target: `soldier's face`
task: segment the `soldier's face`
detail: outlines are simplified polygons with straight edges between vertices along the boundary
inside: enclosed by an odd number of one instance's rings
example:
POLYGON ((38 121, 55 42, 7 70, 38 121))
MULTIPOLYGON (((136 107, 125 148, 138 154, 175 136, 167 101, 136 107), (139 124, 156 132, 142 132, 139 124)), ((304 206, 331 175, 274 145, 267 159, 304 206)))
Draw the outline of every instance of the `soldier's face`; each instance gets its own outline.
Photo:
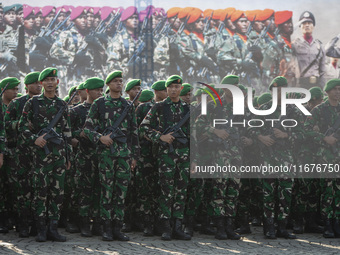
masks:
POLYGON ((282 33, 284 34, 291 35, 293 32, 293 23, 291 18, 290 20, 289 20, 286 22, 282 24, 282 33))
POLYGON ((265 21, 264 24, 265 27, 268 27, 271 22, 270 28, 269 26, 268 32, 274 32, 276 28, 274 21, 274 19, 275 18, 271 17, 265 21))
POLYGON ((9 11, 5 13, 4 16, 4 22, 9 25, 12 26, 15 24, 16 20, 16 13, 13 11, 9 11))
POLYGON ((255 21, 253 25, 253 29, 258 33, 259 33, 263 30, 264 26, 263 22, 259 21, 255 21))
POLYGON ((312 34, 313 30, 314 30, 314 26, 312 21, 306 21, 301 24, 301 29, 303 34, 312 34))
POLYGON ((129 18, 126 20, 125 25, 127 28, 132 29, 133 29, 137 28, 138 24, 138 16, 139 15, 135 14, 133 15, 129 18))
POLYGON ((180 27, 182 23, 182 22, 176 15, 174 18, 173 16, 170 20, 169 18, 169 23, 172 24, 172 28, 176 30, 178 30, 180 27))
POLYGON ((22 11, 18 12, 18 14, 16 16, 17 21, 19 24, 23 24, 24 20, 24 18, 23 11, 22 11))
POLYGON ((178 83, 173 83, 169 85, 168 85, 167 89, 167 93, 170 98, 170 99, 174 100, 173 99, 177 100, 179 97, 180 93, 182 89, 182 84, 178 83))
POLYGON ((191 100, 191 91, 189 91, 186 95, 182 96, 180 96, 181 99, 188 104, 190 104, 191 100))
POLYGON ((163 18, 161 16, 157 16, 153 15, 152 18, 152 28, 154 29, 158 24, 161 20, 163 18))
POLYGON ((78 90, 78 93, 80 97, 81 101, 85 101, 87 98, 87 94, 85 89, 81 89, 83 90, 78 90))
POLYGON ((134 86, 131 90, 126 93, 129 95, 129 96, 132 101, 141 89, 141 87, 139 86, 134 86))
POLYGON ((336 101, 338 101, 339 103, 340 99, 340 86, 337 86, 332 89, 328 91, 327 92, 327 93, 329 100, 336 101))
POLYGON ((86 91, 89 96, 90 99, 92 100, 96 100, 97 98, 101 97, 103 92, 103 88, 96 88, 98 89, 86 90, 86 91))
POLYGON ((236 27, 234 23, 229 19, 227 19, 226 22, 226 27, 232 31, 235 31, 236 29, 236 27))
POLYGON ((156 91, 155 89, 155 94, 158 99, 162 101, 163 100, 166 98, 167 98, 168 94, 167 95, 167 90, 156 91))
POLYGON ((53 12, 50 12, 44 19, 44 25, 47 26, 51 19, 52 20, 55 16, 55 12, 51 11, 53 12))
POLYGON ((75 104, 79 103, 80 99, 80 97, 79 93, 76 93, 73 99, 72 100, 71 104, 75 104))
POLYGON ((194 25, 194 30, 198 32, 198 33, 202 33, 204 29, 204 20, 205 19, 201 18, 197 20, 194 25))
POLYGON ((6 89, 6 90, 3 94, 3 96, 6 100, 10 101, 16 97, 17 97, 18 91, 18 87, 17 87, 10 89, 6 89))
POLYGON ((59 79, 58 81, 57 77, 48 77, 44 79, 41 83, 43 87, 45 92, 50 93, 55 92, 58 84, 59 83, 59 79))
POLYGON ((123 87, 123 79, 119 77, 117 77, 110 81, 107 85, 110 89, 110 91, 115 92, 121 92, 123 87))
POLYGON ((208 22, 210 22, 210 28, 213 28, 218 26, 218 23, 219 21, 212 19, 208 22))
POLYGON ((74 23, 77 29, 80 30, 84 30, 86 28, 87 24, 87 18, 85 14, 80 15, 78 18, 75 19, 74 23))
POLYGON ((42 86, 40 83, 40 82, 37 81, 37 82, 27 85, 26 86, 28 90, 28 94, 29 93, 33 95, 37 95, 41 94, 42 86))
POLYGON ((246 34, 247 30, 248 30, 249 22, 247 18, 241 18, 237 20, 235 25, 236 27, 236 31, 241 34, 246 34))
POLYGON ((42 26, 42 21, 43 19, 42 14, 38 14, 35 19, 35 26, 39 28, 42 26))
POLYGON ((32 30, 34 26, 35 22, 34 23, 35 19, 34 15, 29 15, 29 16, 25 18, 24 23, 24 25, 25 29, 30 30, 32 30))
POLYGON ((93 13, 87 13, 87 26, 88 28, 92 28, 94 19, 94 17, 93 13))
POLYGON ((100 17, 96 15, 94 18, 93 24, 93 28, 94 26, 95 28, 99 25, 100 21, 100 17))
POLYGON ((65 20, 66 18, 66 13, 64 12, 60 12, 60 13, 57 19, 57 23, 59 23, 65 20))

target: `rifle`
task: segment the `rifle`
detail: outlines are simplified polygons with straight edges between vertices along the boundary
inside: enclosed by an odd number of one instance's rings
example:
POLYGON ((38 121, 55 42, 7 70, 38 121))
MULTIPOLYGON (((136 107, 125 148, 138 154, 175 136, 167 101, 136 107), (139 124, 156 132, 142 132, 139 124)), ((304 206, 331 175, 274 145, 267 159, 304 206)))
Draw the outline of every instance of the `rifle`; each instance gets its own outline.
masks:
POLYGON ((175 36, 174 36, 170 39, 170 43, 174 42, 174 41, 176 37, 177 36, 181 36, 181 35, 185 28, 189 19, 190 19, 190 14, 180 26, 175 36))
POLYGON ((121 16, 120 10, 118 10, 116 14, 112 16, 107 25, 106 25, 101 29, 99 29, 99 33, 105 33, 107 29, 115 24, 115 23, 121 16))
POLYGON ((208 17, 206 17, 204 21, 205 25, 204 28, 203 33, 205 33, 209 30, 210 26, 210 20, 212 19, 213 13, 213 11, 208 19, 208 17))
POLYGON ((10 83, 9 84, 9 81, 3 89, 0 95, 0 99, 1 98, 3 94, 6 90, 10 83))
POLYGON ((46 29, 41 29, 43 30, 39 33, 39 37, 40 37, 44 36, 47 31, 51 29, 58 17, 61 11, 61 9, 60 9, 53 19, 50 20, 48 24, 45 28, 46 29))
POLYGON ((45 36, 48 36, 58 30, 70 19, 70 14, 69 16, 65 18, 65 20, 60 22, 51 30, 46 33, 45 36))
POLYGON ((253 21, 251 21, 251 22, 246 33, 247 38, 248 37, 252 29, 255 22, 256 16, 255 14, 253 21))
MULTIPOLYGON (((176 140, 182 144, 184 144, 188 143, 188 139, 181 128, 190 117, 190 109, 183 118, 175 125, 171 127, 166 128, 166 130, 161 134, 164 135, 168 134, 172 132, 172 134, 171 134, 176 140)), ((161 141, 162 145, 165 145, 163 146, 169 145, 169 153, 172 153, 174 150, 173 143, 169 144, 165 142, 161 141)))
MULTIPOLYGON (((54 129, 54 128, 57 124, 73 99, 78 92, 76 90, 72 95, 67 104, 60 108, 58 112, 52 120, 48 125, 48 126, 40 130, 37 135, 40 137, 41 136, 45 134, 44 138, 47 142, 51 142, 55 144, 60 145, 63 138, 63 136, 57 133, 54 129)), ((47 146, 47 144, 46 143, 44 147, 45 153, 46 155, 50 154, 50 152, 47 146)))
MULTIPOLYGON (((111 127, 107 127, 103 132, 104 137, 105 136, 110 134, 110 138, 114 141, 122 143, 126 143, 127 141, 126 135, 123 133, 119 127, 122 122, 125 118, 129 112, 134 103, 138 98, 142 91, 143 90, 140 90, 131 103, 126 106, 121 114, 111 127)), ((113 145, 112 143, 110 146, 110 150, 112 154, 115 152, 113 145)))
MULTIPOLYGON (((324 135, 326 136, 330 136, 332 135, 339 140, 340 136, 338 133, 340 132, 340 117, 338 117, 338 118, 333 126, 328 129, 325 133, 324 135)), ((334 154, 338 153, 337 152, 338 141, 335 145, 331 146, 331 149, 334 154)))

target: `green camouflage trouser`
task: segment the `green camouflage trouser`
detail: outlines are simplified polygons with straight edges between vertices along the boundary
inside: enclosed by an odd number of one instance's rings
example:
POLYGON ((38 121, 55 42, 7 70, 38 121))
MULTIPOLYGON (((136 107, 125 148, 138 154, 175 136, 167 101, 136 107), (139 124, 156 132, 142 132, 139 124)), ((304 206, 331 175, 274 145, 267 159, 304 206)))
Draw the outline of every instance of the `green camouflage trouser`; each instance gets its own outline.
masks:
POLYGON ((275 204, 278 200, 278 211, 277 220, 283 220, 288 216, 290 212, 291 202, 291 198, 293 182, 293 178, 287 178, 273 179, 265 178, 261 181, 263 181, 263 199, 264 217, 268 218, 270 217, 274 217, 275 213, 275 204))
POLYGON ((333 179, 326 178, 320 180, 321 184, 321 214, 324 219, 329 218, 327 219, 336 218, 340 219, 340 180, 339 178, 333 179))
POLYGON ((237 215, 243 215, 247 214, 253 216, 260 216, 263 214, 262 211, 263 199, 262 201, 263 196, 262 191, 263 193, 262 186, 262 181, 259 179, 249 179, 245 178, 241 179, 241 185, 238 203, 237 215))
POLYGON ((317 179, 305 178, 303 179, 295 179, 294 181, 293 194, 295 193, 296 212, 300 215, 301 215, 307 212, 317 212, 318 206, 318 202, 320 194, 320 179, 317 179))
POLYGON ((17 166, 15 156, 15 147, 14 149, 10 149, 10 155, 5 155, 4 158, 4 169, 6 172, 7 179, 5 181, 5 188, 7 187, 5 203, 6 209, 9 212, 16 212, 18 211, 17 204, 18 187, 17 174, 17 166))
POLYGON ((79 215, 84 217, 87 216, 99 217, 100 190, 99 176, 98 167, 98 156, 95 150, 88 149, 86 152, 80 149, 77 154, 75 159, 76 165, 76 174, 77 184, 76 193, 75 197, 78 198, 79 210, 79 215))
POLYGON ((171 217, 181 219, 184 217, 185 204, 187 193, 187 188, 189 180, 189 166, 190 164, 188 147, 181 149, 175 149, 174 153, 168 154, 160 153, 158 156, 159 176, 159 180, 161 191, 159 199, 160 214, 160 218, 170 219, 171 217))
POLYGON ((185 215, 188 216, 195 216, 202 202, 204 194, 204 179, 194 178, 193 178, 189 180, 189 183, 187 191, 187 199, 185 215))
POLYGON ((103 220, 116 220, 123 221, 124 217, 124 213, 125 201, 127 190, 130 179, 130 166, 127 158, 118 158, 110 156, 110 150, 106 150, 102 152, 98 158, 99 178, 101 187, 100 208, 100 215, 103 220))
POLYGON ((33 176, 34 202, 34 206, 35 213, 37 217, 47 217, 54 220, 58 220, 60 215, 60 210, 63 202, 64 190, 64 185, 66 166, 66 158, 60 155, 65 155, 65 152, 58 155, 55 153, 50 153, 49 155, 45 155, 44 149, 38 149, 34 156, 34 162, 35 166, 33 176))
POLYGON ((71 167, 65 174, 65 190, 63 206, 63 211, 67 213, 68 216, 77 214, 79 206, 78 203, 79 199, 76 195, 76 190, 78 179, 77 181, 76 170, 76 164, 73 153, 70 158, 71 163, 71 167))

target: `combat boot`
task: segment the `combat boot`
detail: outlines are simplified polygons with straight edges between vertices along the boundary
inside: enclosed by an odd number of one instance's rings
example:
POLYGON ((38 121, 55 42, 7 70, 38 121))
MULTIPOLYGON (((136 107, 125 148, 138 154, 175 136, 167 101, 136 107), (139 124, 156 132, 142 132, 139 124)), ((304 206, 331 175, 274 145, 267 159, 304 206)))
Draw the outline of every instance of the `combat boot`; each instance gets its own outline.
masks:
POLYGON ((277 237, 282 237, 288 239, 296 239, 296 236, 295 235, 288 232, 286 228, 287 222, 287 220, 285 219, 281 220, 278 221, 277 237))
POLYGON ((97 236, 101 236, 103 235, 103 231, 101 221, 101 219, 97 218, 95 218, 93 222, 92 228, 91 233, 92 231, 92 235, 97 236))
POLYGON ((79 226, 78 228, 77 220, 78 220, 76 216, 74 215, 76 214, 71 214, 69 217, 69 218, 66 224, 66 228, 65 230, 70 233, 79 233, 80 231, 79 226))
POLYGON ((171 240, 171 231, 170 220, 168 219, 161 219, 162 228, 162 232, 161 239, 167 241, 171 240))
POLYGON ((59 234, 58 229, 58 222, 57 220, 53 220, 51 219, 48 226, 47 235, 47 239, 53 241, 61 242, 65 242, 66 241, 66 237, 59 234))
POLYGON ((264 224, 265 222, 264 227, 264 234, 266 238, 270 239, 274 239, 278 238, 276 236, 274 223, 274 219, 272 217, 268 217, 267 219, 266 217, 264 224))
POLYGON ((293 233, 298 234, 303 234, 304 232, 304 221, 303 216, 299 214, 300 215, 297 215, 295 220, 294 221, 293 229, 293 233))
POLYGON ((245 215, 240 218, 240 226, 235 232, 239 233, 240 234, 250 234, 251 232, 250 226, 249 223, 249 219, 248 215, 245 215))
POLYGON ((331 219, 325 219, 325 224, 324 228, 323 237, 328 238, 334 238, 335 236, 333 230, 331 219))
POLYGON ((144 227, 143 236, 153 236, 153 224, 152 224, 150 215, 145 215, 144 218, 144 227))
POLYGON ((340 226, 339 219, 334 218, 333 221, 333 230, 335 237, 340 237, 340 226))
POLYGON ((217 230, 215 236, 216 239, 221 240, 227 240, 228 238, 228 237, 225 231, 224 217, 223 216, 219 216, 214 219, 214 220, 217 230))
POLYGON ((45 242, 47 239, 46 223, 46 219, 43 217, 38 217, 38 220, 37 218, 36 222, 37 235, 35 239, 37 242, 45 242))
POLYGON ((217 234, 216 233, 215 229, 211 226, 210 222, 210 218, 209 216, 205 216, 203 219, 200 231, 200 234, 213 235, 217 234))
POLYGON ((112 224, 111 220, 108 220, 108 219, 104 221, 103 225, 103 229, 102 240, 105 241, 113 241, 112 224))
POLYGON ((8 233, 9 231, 7 221, 7 213, 3 212, 1 212, 0 215, 0 233, 8 233))
POLYGON ((324 228, 321 226, 317 224, 316 219, 316 213, 312 212, 309 212, 305 214, 306 223, 305 224, 305 232, 308 233, 322 233, 324 232, 324 228))
POLYGON ((81 233, 81 236, 86 237, 92 237, 92 235, 90 227, 90 221, 89 217, 85 216, 86 217, 82 217, 81 222, 82 222, 81 225, 80 229, 81 233))
POLYGON ((234 227, 234 219, 231 217, 227 217, 226 221, 226 225, 225 229, 228 239, 234 240, 238 240, 242 237, 236 233, 235 234, 234 227))
POLYGON ((29 228, 27 215, 29 214, 22 214, 20 218, 19 219, 19 237, 24 238, 30 237, 29 236, 29 228))
POLYGON ((173 238, 179 240, 191 240, 191 236, 190 235, 185 233, 182 228, 182 220, 177 218, 174 220, 173 233, 173 238))
POLYGON ((194 231, 194 216, 187 216, 185 223, 185 226, 184 233, 191 236, 192 238, 194 231))
POLYGON ((114 221, 113 234, 113 238, 120 241, 129 241, 129 237, 123 233, 121 231, 122 225, 123 225, 121 221, 117 220, 114 221))

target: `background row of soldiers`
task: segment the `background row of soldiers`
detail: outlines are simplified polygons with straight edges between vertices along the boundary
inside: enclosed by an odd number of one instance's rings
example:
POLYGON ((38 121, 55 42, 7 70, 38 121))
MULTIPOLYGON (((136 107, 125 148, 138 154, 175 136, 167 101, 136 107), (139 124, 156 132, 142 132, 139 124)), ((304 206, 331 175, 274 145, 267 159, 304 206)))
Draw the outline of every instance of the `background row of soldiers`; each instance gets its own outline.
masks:
POLYGON ((133 6, 126 8, 71 6, 56 7, 52 6, 36 7, 18 4, 1 8, 0 21, 2 44, 0 51, 1 69, 4 76, 14 76, 20 71, 23 77, 28 71, 39 70, 51 65, 60 69, 60 92, 63 97, 71 86, 78 85, 87 78, 93 76, 104 77, 104 74, 114 69, 123 70, 128 80, 132 78, 133 65, 142 62, 141 56, 146 47, 146 26, 152 22, 154 74, 148 81, 143 81, 143 87, 155 80, 164 79, 172 73, 178 73, 187 81, 191 83, 201 80, 207 82, 218 82, 227 73, 239 75, 242 83, 255 89, 257 94, 264 92, 268 83, 275 77, 279 75, 286 77, 289 81, 290 86, 310 87, 315 86, 322 87, 326 79, 339 77, 337 60, 339 56, 333 49, 338 40, 336 36, 328 45, 325 50, 321 42, 312 36, 316 18, 308 11, 302 13, 299 19, 302 35, 292 42, 291 37, 294 31, 291 11, 275 11, 271 9, 246 11, 241 11, 234 8, 201 10, 193 7, 182 8, 176 7, 167 10, 148 6, 145 10, 139 11, 133 6), (326 56, 331 57, 330 62, 326 64, 326 56))
MULTIPOLYGON (((189 240, 193 234, 196 219, 201 223, 201 232, 213 235, 218 239, 240 239, 240 235, 235 232, 234 219, 239 216, 239 234, 249 234, 249 216, 253 216, 259 222, 263 215, 265 236, 269 238, 283 237, 296 238, 287 231, 287 218, 292 214, 295 221, 294 233, 303 233, 305 227, 306 231, 323 233, 325 237, 340 236, 338 179, 297 179, 293 181, 292 176, 284 176, 278 179, 251 179, 227 178, 201 179, 189 178, 189 144, 179 139, 197 140, 189 127, 189 121, 196 125, 213 143, 215 156, 200 151, 192 158, 193 164, 203 165, 214 159, 221 165, 258 165, 262 163, 276 165, 319 163, 335 164, 339 162, 338 140, 339 118, 340 79, 329 80, 324 89, 329 98, 323 103, 324 92, 316 86, 310 90, 312 97, 307 107, 312 113, 312 118, 305 119, 299 110, 294 109, 285 117, 298 120, 299 124, 296 128, 290 129, 264 127, 260 129, 212 129, 209 118, 215 118, 213 113, 207 117, 199 116, 199 95, 197 91, 197 106, 189 107, 193 91, 191 84, 183 84, 183 79, 177 75, 155 82, 151 88, 155 91, 145 90, 135 102, 126 119, 121 124, 121 129, 127 137, 127 143, 113 141, 105 131, 107 127, 113 126, 128 104, 121 96, 123 86, 122 71, 114 71, 107 76, 105 81, 96 77, 90 78, 70 92, 70 116, 64 114, 63 119, 56 127, 56 132, 64 135, 64 144, 47 141, 48 148, 52 153, 46 155, 44 149, 46 142, 38 131, 46 128, 64 103, 55 96, 57 85, 57 68, 48 68, 41 72, 30 73, 25 79, 28 94, 15 100, 20 82, 17 78, 9 77, 1 81, 2 90, 9 83, 2 97, 3 121, 1 151, 5 152, 5 129, 7 140, 7 147, 1 179, 1 232, 8 231, 8 215, 18 215, 17 224, 20 236, 27 238, 29 217, 31 208, 35 219, 38 235, 36 241, 46 241, 46 220, 49 220, 47 238, 58 241, 67 240, 56 231, 62 207, 67 220, 66 230, 70 232, 81 232, 82 236, 102 235, 103 240, 129 240, 121 231, 123 221, 125 231, 131 231, 131 226, 140 230, 143 222, 144 235, 162 234, 162 240, 178 239, 189 240), (191 116, 180 127, 183 132, 180 137, 163 132, 181 122, 189 112, 191 116), (318 212, 323 220, 324 228, 317 224, 318 212), (107 94, 101 97, 104 83, 109 87, 107 94), (40 81, 44 88, 44 94, 40 95, 40 81), (276 232, 274 226, 274 220, 279 224, 276 232), (91 231, 89 218, 94 219, 91 231), (236 140, 232 137, 228 134, 238 134, 236 140), (186 227, 183 232, 182 223, 184 218, 186 227), (211 227, 211 219, 218 230, 211 227), (173 144, 173 152, 167 144, 173 144), (229 141, 227 148, 223 140, 229 141), (105 106, 99 102, 106 100, 105 106), (38 96, 30 100, 34 94, 38 96), (216 138, 221 140, 216 144, 216 138)), ((232 117, 232 96, 229 90, 218 91, 222 97, 224 116, 232 117)), ((133 79, 126 83, 125 90, 131 102, 141 89, 141 80, 133 79)), ((272 103, 270 95, 265 93, 258 98, 255 104, 262 110, 269 109, 272 103)), ((236 75, 227 75, 220 83, 236 85, 243 91, 247 90, 236 75)), ((279 75, 269 85, 269 90, 288 86, 287 79, 279 75)), ((276 110, 269 118, 281 119, 280 110, 276 110)), ((209 112, 214 113, 215 104, 209 103, 209 112)), ((248 111, 245 118, 253 118, 248 111)))

